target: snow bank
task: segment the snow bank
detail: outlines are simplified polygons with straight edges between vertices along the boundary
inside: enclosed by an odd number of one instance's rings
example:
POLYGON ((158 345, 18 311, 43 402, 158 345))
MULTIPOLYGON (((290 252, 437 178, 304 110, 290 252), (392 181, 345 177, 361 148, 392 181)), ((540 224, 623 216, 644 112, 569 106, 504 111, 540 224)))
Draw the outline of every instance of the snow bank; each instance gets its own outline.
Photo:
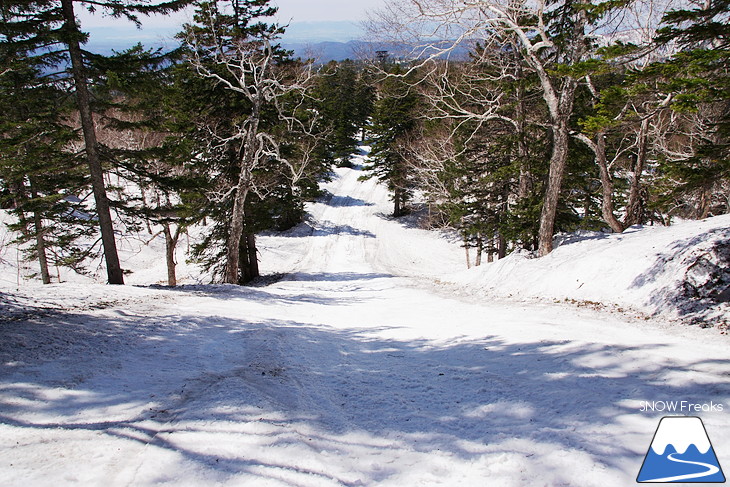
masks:
POLYGON ((586 233, 562 236, 556 239, 557 248, 545 258, 535 258, 527 252, 516 252, 500 261, 455 274, 452 279, 459 283, 479 286, 493 295, 527 298, 586 301, 631 308, 651 315, 726 326, 730 319, 730 214, 699 221, 686 221, 667 227, 632 227, 622 234, 586 233))

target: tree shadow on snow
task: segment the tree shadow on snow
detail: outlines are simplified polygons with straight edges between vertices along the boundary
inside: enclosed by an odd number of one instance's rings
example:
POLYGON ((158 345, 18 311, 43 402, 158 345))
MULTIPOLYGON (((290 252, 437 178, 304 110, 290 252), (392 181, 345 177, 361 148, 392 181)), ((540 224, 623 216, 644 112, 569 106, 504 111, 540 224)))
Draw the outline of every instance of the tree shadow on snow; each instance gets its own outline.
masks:
POLYGON ((327 221, 319 221, 313 229, 312 235, 316 237, 318 236, 341 235, 360 236, 368 238, 375 238, 375 234, 369 231, 356 228, 350 225, 342 225, 327 221))
POLYGON ((53 310, 50 307, 34 303, 32 299, 30 299, 26 296, 22 296, 0 291, 0 323, 4 321, 13 321, 26 319, 29 317, 41 314, 46 314, 53 310))
POLYGON ((659 311, 669 308, 675 309, 680 316, 696 315, 697 319, 701 321, 701 313, 721 303, 730 301, 730 235, 730 228, 717 228, 692 237, 675 241, 662 253, 657 255, 653 265, 634 279, 630 288, 640 288, 660 280, 666 280, 669 285, 661 288, 651 296, 647 304, 659 311), (701 245, 713 239, 717 241, 711 246, 701 245))
MULTIPOLYGON (((329 191, 325 190, 319 201, 331 207, 365 207, 374 206, 374 203, 347 195, 336 195, 329 191)), ((356 166, 351 169, 358 171, 362 170, 362 166, 356 166)))
POLYGON ((224 300, 239 300, 247 302, 254 302, 274 306, 282 306, 300 304, 332 305, 343 306, 360 302, 357 296, 339 297, 326 296, 316 292, 305 292, 296 294, 288 293, 278 293, 267 287, 274 282, 315 280, 320 281, 351 281, 376 277, 393 277, 386 275, 347 273, 323 273, 310 275, 306 273, 295 273, 293 274, 280 274, 268 276, 261 276, 261 285, 245 285, 221 284, 186 284, 173 287, 157 286, 150 286, 150 288, 177 293, 189 294, 214 298, 224 300))
POLYGON ((374 279, 379 279, 394 278, 394 275, 385 273, 369 273, 347 272, 313 272, 308 273, 302 272, 298 272, 287 275, 282 281, 331 281, 336 282, 359 281, 368 281, 374 279))
POLYGON ((375 238, 375 234, 367 230, 359 229, 347 224, 336 224, 330 221, 323 220, 316 222, 306 222, 299 225, 293 230, 274 234, 268 234, 268 236, 293 238, 316 237, 324 237, 332 235, 341 235, 360 236, 368 238, 375 238))
MULTIPOLYGON (((634 352, 650 349, 630 346, 579 345, 558 341, 508 343, 496 336, 440 342, 375 338, 372 328, 335 329, 304 321, 253 321, 215 316, 157 316, 153 319, 121 311, 102 314, 59 314, 53 319, 13 323, 0 329, 0 423, 28 430, 26 445, 34 443, 33 433, 79 430, 92 431, 146 448, 145 455, 128 460, 142 462, 158 448, 174 454, 179 462, 193 462, 197 472, 277 478, 284 474, 326 479, 345 485, 373 484, 398 472, 363 460, 350 475, 333 473, 325 461, 309 461, 327 451, 366 457, 389 448, 392 455, 439 452, 472 462, 484 455, 516 455, 522 458, 544 453, 540 448, 580 452, 611 468, 640 461, 651 438, 640 433, 637 444, 619 445, 609 433, 628 428, 616 422, 619 415, 639 413, 626 401, 677 398, 703 402, 730 394, 728 383, 672 382, 670 378, 688 367, 676 365, 671 357, 637 363, 634 352), (98 411, 124 407, 139 409, 134 417, 119 421, 107 418, 98 411), (294 459, 269 453, 302 447, 307 455, 294 459), (508 443, 512 440, 526 440, 535 450, 508 443), (232 447, 239 442, 259 445, 254 448, 232 447), (62 421, 41 422, 43 415, 62 421), (125 360, 133 349, 135 361, 125 360)), ((690 365, 692 369, 730 370, 730 361, 703 360, 690 365)), ((256 299, 257 293, 241 295, 256 299)))
POLYGON ((342 207, 365 206, 374 206, 374 203, 370 202, 360 199, 349 196, 341 196, 333 195, 327 199, 326 202, 329 206, 336 207, 342 207))

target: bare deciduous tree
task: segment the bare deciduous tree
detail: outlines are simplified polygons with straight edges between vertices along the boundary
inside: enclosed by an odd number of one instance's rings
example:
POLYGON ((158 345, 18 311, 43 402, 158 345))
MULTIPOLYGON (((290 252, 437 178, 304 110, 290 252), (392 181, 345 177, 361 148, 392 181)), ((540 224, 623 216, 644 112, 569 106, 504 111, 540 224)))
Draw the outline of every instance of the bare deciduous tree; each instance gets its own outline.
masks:
POLYGON ((303 156, 294 161, 283 156, 281 136, 266 129, 263 122, 264 110, 273 109, 280 122, 286 124, 290 131, 311 135, 314 122, 312 118, 305 123, 294 114, 297 110, 285 109, 282 104, 284 98, 304 100, 304 93, 311 78, 310 66, 280 66, 275 51, 268 39, 242 38, 224 41, 215 37, 215 29, 211 28, 214 40, 207 39, 205 46, 192 34, 188 36, 187 41, 192 53, 190 60, 200 76, 207 78, 244 98, 250 105, 249 115, 236 123, 233 133, 218 134, 215 127, 210 127, 212 145, 225 146, 236 146, 240 155, 238 163, 239 176, 233 187, 224 188, 214 197, 221 200, 233 197, 233 207, 226 249, 225 283, 240 284, 243 280, 240 274, 242 256, 250 267, 247 278, 258 277, 255 237, 252 233, 245 234, 245 204, 250 193, 256 193, 261 197, 266 191, 266 183, 255 178, 255 171, 273 161, 287 170, 292 186, 302 177, 312 150, 303 149, 303 156), (240 252, 245 248, 245 256, 240 252))
POLYGON ((392 0, 388 6, 371 24, 374 30, 397 32, 401 42, 414 46, 411 57, 427 59, 422 64, 440 58, 451 56, 461 47, 480 42, 485 56, 504 48, 506 43, 511 43, 521 55, 523 61, 538 77, 543 98, 547 106, 552 132, 552 153, 544 203, 540 220, 539 253, 543 256, 552 250, 552 238, 560 193, 567 161, 570 136, 569 120, 572 115, 578 77, 566 70, 561 73, 551 70, 556 66, 575 66, 584 61, 589 53, 588 41, 590 37, 588 13, 583 0, 562 4, 563 11, 559 13, 557 7, 544 1, 484 0, 392 0), (557 42, 551 28, 550 16, 563 15, 566 27, 561 40, 557 42))

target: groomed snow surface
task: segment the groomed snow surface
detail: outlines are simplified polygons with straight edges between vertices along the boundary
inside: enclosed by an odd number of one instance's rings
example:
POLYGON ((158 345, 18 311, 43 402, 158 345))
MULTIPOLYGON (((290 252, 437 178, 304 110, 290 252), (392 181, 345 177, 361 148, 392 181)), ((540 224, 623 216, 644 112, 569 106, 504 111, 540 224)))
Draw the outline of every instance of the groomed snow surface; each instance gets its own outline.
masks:
POLYGON ((721 465, 730 465, 730 363, 727 352, 730 341, 719 329, 687 326, 672 319, 694 313, 706 320, 726 320, 727 307, 707 300, 717 292, 707 286, 716 274, 687 270, 723 266, 716 250, 730 223, 727 217, 663 228, 631 229, 626 235, 567 240, 547 259, 529 259, 519 255, 466 272, 459 242, 391 220, 387 191, 373 181, 359 182, 360 169, 338 169, 325 200, 309 206, 310 220, 289 232, 260 238, 262 272, 281 278, 257 287, 203 285, 196 267, 180 262, 183 285, 173 290, 154 284, 166 276, 159 239, 149 245, 125 240, 124 267, 135 270, 120 288, 68 276, 71 283, 42 286, 24 281, 6 245, 0 291, 0 484, 12 486, 101 485, 276 486, 632 486, 663 411, 642 411, 648 403, 683 401, 701 408, 676 412, 702 417, 721 465), (699 293, 690 309, 683 308, 688 290, 699 293), (605 306, 581 306, 567 300, 598 301, 605 306))

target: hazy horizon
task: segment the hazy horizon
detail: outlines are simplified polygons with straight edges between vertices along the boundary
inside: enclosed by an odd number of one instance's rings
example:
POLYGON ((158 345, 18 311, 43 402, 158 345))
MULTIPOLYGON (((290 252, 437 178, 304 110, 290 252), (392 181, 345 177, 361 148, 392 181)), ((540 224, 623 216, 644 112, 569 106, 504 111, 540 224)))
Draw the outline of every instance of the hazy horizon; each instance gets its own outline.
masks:
MULTIPOLYGON (((355 5, 343 3, 339 0, 275 0, 270 3, 279 7, 277 15, 270 20, 288 26, 282 38, 282 44, 296 50, 304 51, 306 45, 316 45, 324 42, 343 43, 362 39, 364 35, 363 21, 367 19, 368 13, 384 5, 386 0, 363 0, 355 5)), ((112 50, 121 51, 141 42, 145 47, 169 49, 176 47, 178 43, 173 37, 182 30, 182 24, 192 21, 192 9, 187 9, 181 12, 165 16, 141 17, 142 25, 139 29, 132 23, 122 19, 113 19, 100 13, 92 14, 85 11, 78 12, 82 30, 88 32, 90 36, 87 48, 108 54, 112 50)), ((348 57, 345 47, 340 47, 330 58, 348 57)))
MULTIPOLYGON (((82 29, 89 32, 90 36, 87 45, 88 49, 106 54, 112 51, 121 51, 140 43, 149 48, 173 49, 179 43, 173 37, 181 31, 182 23, 176 24, 159 25, 137 29, 134 25, 120 21, 116 25, 84 27, 82 24, 82 29)), ((292 22, 287 28, 281 42, 289 48, 304 51, 307 45, 315 45, 327 42, 338 43, 344 43, 362 39, 364 32, 360 23, 353 21, 304 21, 292 22)), ((351 57, 346 54, 339 53, 331 58, 338 58, 351 57)))

